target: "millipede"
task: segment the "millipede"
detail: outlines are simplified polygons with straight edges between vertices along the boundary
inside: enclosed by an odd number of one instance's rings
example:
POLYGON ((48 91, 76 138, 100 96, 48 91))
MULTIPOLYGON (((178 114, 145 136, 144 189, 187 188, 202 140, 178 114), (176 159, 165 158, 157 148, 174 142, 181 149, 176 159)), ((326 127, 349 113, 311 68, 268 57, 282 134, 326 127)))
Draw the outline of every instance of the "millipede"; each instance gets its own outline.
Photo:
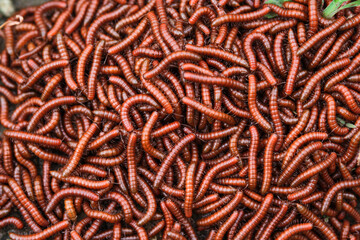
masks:
POLYGON ((49 0, 40 6, 22 8, 0 26, 0 36, 5 44, 0 51, 0 146, 0 235, 12 239, 198 239, 360 239, 360 215, 357 200, 360 196, 359 162, 360 124, 360 10, 357 2, 336 4, 330 0, 322 2, 315 0, 274 1, 248 0, 138 0, 49 0))

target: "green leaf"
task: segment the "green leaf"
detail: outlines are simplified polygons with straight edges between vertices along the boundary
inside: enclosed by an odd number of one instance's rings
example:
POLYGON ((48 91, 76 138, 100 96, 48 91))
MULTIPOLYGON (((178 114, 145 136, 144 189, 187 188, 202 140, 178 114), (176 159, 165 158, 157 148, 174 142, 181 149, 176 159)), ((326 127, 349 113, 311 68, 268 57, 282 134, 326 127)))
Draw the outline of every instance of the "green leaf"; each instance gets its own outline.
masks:
POLYGON ((283 3, 288 1, 292 1, 290 0, 268 0, 264 2, 266 3, 264 4, 272 4, 276 5, 280 7, 282 7, 283 3))
POLYGON ((341 5, 347 1, 348 0, 334 0, 324 9, 323 14, 324 17, 329 19, 333 17, 335 14, 344 9, 353 7, 360 6, 360 0, 354 1, 343 6, 341 5))
POLYGON ((278 16, 276 13, 270 12, 272 13, 268 13, 267 15, 264 16, 267 18, 274 18, 278 16))
MULTIPOLYGON (((266 0, 265 3, 266 4, 272 4, 276 5, 280 7, 282 7, 283 3, 288 1, 292 1, 290 0, 266 0)), ((264 16, 267 18, 273 18, 279 16, 275 13, 272 12, 266 15, 264 16)))
POLYGON ((346 123, 345 126, 349 128, 353 128, 352 129, 357 127, 353 124, 351 123, 346 123))
POLYGON ((281 5, 280 6, 283 4, 279 2, 282 0, 268 0, 264 2, 266 3, 264 4, 273 4, 279 6, 280 3, 281 5))
POLYGON ((342 125, 345 125, 346 124, 345 120, 341 119, 343 118, 337 117, 336 116, 337 121, 342 125))
POLYGON ((358 0, 353 2, 352 2, 345 5, 341 7, 340 6, 340 10, 347 9, 345 8, 350 8, 360 6, 360 0, 358 0))

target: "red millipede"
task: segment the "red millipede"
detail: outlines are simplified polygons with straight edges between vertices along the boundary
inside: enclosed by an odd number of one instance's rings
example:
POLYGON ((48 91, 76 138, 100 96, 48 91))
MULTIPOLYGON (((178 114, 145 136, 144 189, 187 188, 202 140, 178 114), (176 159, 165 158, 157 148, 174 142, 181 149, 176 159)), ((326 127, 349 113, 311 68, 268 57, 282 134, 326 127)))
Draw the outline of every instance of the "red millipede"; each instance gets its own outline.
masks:
POLYGON ((325 193, 323 192, 316 192, 309 196, 302 199, 301 198, 301 203, 304 204, 309 204, 318 200, 322 199, 325 195, 325 193))
POLYGON ((325 133, 317 132, 311 132, 313 133, 308 133, 300 137, 293 142, 288 149, 283 161, 283 166, 286 166, 295 153, 295 152, 299 147, 307 142, 315 140, 323 140, 327 138, 329 134, 325 133))
POLYGON ((98 148, 100 147, 107 142, 108 142, 113 139, 121 135, 121 133, 119 129, 115 127, 114 129, 108 132, 102 136, 96 139, 92 142, 89 144, 88 148, 89 150, 93 150, 98 148))
POLYGON ((271 10, 273 12, 282 17, 289 18, 293 18, 301 20, 303 20, 303 21, 307 19, 307 16, 305 12, 298 10, 289 9, 285 9, 273 4, 266 4, 265 7, 269 7, 271 10))
POLYGON ((85 90, 85 69, 87 61, 94 48, 93 45, 87 45, 85 49, 82 52, 79 58, 77 67, 76 76, 77 82, 82 90, 85 90))
POLYGON ((28 199, 26 195, 18 184, 14 179, 10 178, 8 179, 8 183, 10 187, 13 191, 15 195, 20 202, 30 214, 38 224, 44 227, 45 227, 49 224, 48 222, 43 216, 34 204, 28 199))
POLYGON ((346 22, 346 18, 344 17, 340 17, 332 24, 326 28, 321 31, 320 31, 314 35, 309 39, 298 49, 297 54, 300 55, 304 54, 305 53, 311 49, 316 43, 327 36, 331 35, 332 34, 346 22))
POLYGON ((48 39, 52 39, 64 26, 66 21, 69 19, 72 10, 73 9, 69 8, 67 9, 61 13, 60 14, 56 21, 52 27, 47 33, 46 35, 48 39))
POLYGON ((326 83, 324 87, 324 90, 328 91, 329 89, 335 85, 343 80, 351 74, 351 72, 355 70, 359 65, 358 60, 359 62, 360 55, 357 55, 352 61, 348 68, 347 68, 339 73, 335 76, 329 79, 326 83))
POLYGON ((74 171, 78 164, 88 143, 95 133, 98 127, 96 123, 92 123, 90 126, 81 138, 78 143, 74 152, 69 160, 60 173, 65 177, 69 175, 74 171))
POLYGON ((276 25, 280 23, 280 21, 273 21, 271 22, 270 22, 264 25, 260 26, 254 30, 256 32, 265 33, 269 31, 276 25))
POLYGON ((93 180, 89 180, 84 178, 73 176, 66 177, 62 177, 59 172, 51 171, 50 173, 52 177, 56 178, 63 182, 66 182, 71 184, 76 185, 87 188, 88 189, 96 190, 97 189, 103 189, 108 187, 109 185, 110 187, 110 181, 108 180, 97 181, 93 180))
MULTIPOLYGON (((102 220, 103 221, 111 223, 118 223, 122 218, 123 217, 119 214, 112 214, 105 212, 97 210, 92 209, 87 202, 84 202, 83 205, 83 209, 85 214, 89 217, 102 220)), ((109 204, 113 206, 116 204, 113 202, 109 204)))
POLYGON ((327 121, 331 130, 335 133, 339 135, 346 135, 349 131, 349 129, 348 128, 339 126, 336 120, 336 106, 335 99, 331 96, 327 94, 323 94, 322 98, 326 101, 327 107, 327 121))
POLYGON ((164 234, 165 234, 170 231, 173 224, 174 220, 164 201, 161 201, 160 204, 161 209, 164 215, 166 227, 165 228, 164 234))
POLYGON ((357 39, 356 43, 355 41, 354 43, 348 50, 338 55, 337 58, 351 57, 355 55, 359 50, 360 46, 360 41, 357 39))
POLYGON ((227 87, 229 87, 237 89, 242 90, 246 89, 246 86, 242 83, 232 79, 223 77, 202 75, 194 73, 189 72, 185 72, 184 74, 184 78, 189 81, 204 84, 210 85, 213 84, 220 86, 227 87))
POLYGON ((297 214, 297 210, 296 208, 292 208, 290 213, 277 225, 281 226, 285 226, 291 223, 295 218, 297 214))
POLYGON ((251 114, 247 111, 243 110, 239 108, 233 103, 225 96, 223 96, 222 98, 225 106, 231 113, 239 117, 245 118, 247 119, 251 119, 251 114))
POLYGON ((128 119, 128 114, 132 105, 139 103, 146 103, 155 107, 156 108, 160 108, 160 107, 156 101, 151 97, 149 95, 143 94, 138 94, 136 95, 131 97, 126 100, 121 107, 120 116, 122 121, 125 128, 128 132, 130 132, 135 129, 134 128, 131 123, 129 117, 128 119))
POLYGON ((90 5, 89 3, 89 6, 85 15, 83 23, 84 23, 84 26, 87 26, 88 25, 95 14, 95 13, 100 2, 99 0, 97 0, 93 1, 90 5))
POLYGON ((156 177, 153 184, 154 189, 155 189, 159 188, 162 180, 169 168, 172 164, 176 157, 184 147, 190 143, 195 140, 196 136, 193 134, 189 134, 181 139, 173 148, 165 158, 162 163, 156 175, 156 177))
POLYGON ((320 63, 324 58, 326 53, 333 44, 335 41, 337 37, 336 33, 332 35, 326 40, 326 41, 319 49, 312 60, 309 66, 312 70, 313 69, 319 65, 320 63))
POLYGON ((24 81, 25 80, 23 76, 19 74, 7 67, 3 65, 0 65, 0 73, 5 75, 7 77, 13 80, 19 84, 22 84, 24 81))
POLYGON ((65 104, 72 104, 76 102, 76 97, 70 96, 65 96, 63 97, 55 98, 42 105, 39 109, 32 117, 27 127, 27 131, 32 131, 35 127, 43 116, 49 111, 54 108, 65 104))
POLYGON ((343 46, 346 41, 352 36, 353 32, 352 28, 351 30, 349 30, 340 35, 335 42, 328 55, 323 58, 320 64, 320 65, 324 66, 337 57, 339 52, 343 46))
POLYGON ((18 229, 22 229, 24 225, 23 224, 21 220, 15 217, 7 217, 0 220, 0 227, 2 227, 2 228, 8 225, 13 225, 18 229))
POLYGON ((227 14, 223 16, 221 16, 217 18, 212 22, 212 26, 217 26, 221 25, 225 23, 231 23, 244 22, 253 21, 262 17, 269 13, 271 10, 270 8, 265 6, 265 7, 262 8, 253 12, 247 13, 231 14, 227 14))
POLYGON ((335 239, 337 238, 335 232, 329 227, 318 217, 312 212, 304 206, 300 204, 297 204, 297 208, 300 214, 309 221, 313 223, 314 226, 318 227, 321 232, 329 239, 335 239))
POLYGON ((218 173, 224 169, 228 168, 229 167, 238 163, 238 159, 235 157, 233 157, 214 166, 210 169, 204 177, 197 191, 198 191, 197 196, 196 194, 195 200, 197 201, 201 200, 204 196, 212 180, 215 176, 218 173))
POLYGON ((32 218, 31 216, 27 211, 21 204, 9 187, 5 186, 4 185, 3 189, 6 194, 11 200, 14 205, 18 208, 21 214, 25 221, 31 229, 35 232, 41 232, 41 228, 38 225, 32 218))
POLYGON ((315 175, 322 170, 327 168, 334 162, 336 158, 336 155, 333 151, 327 159, 322 162, 315 165, 303 172, 299 175, 292 181, 291 186, 295 187, 301 183, 302 182, 315 175))
POLYGON ((185 230, 189 237, 193 239, 197 239, 196 235, 193 228, 188 220, 182 213, 177 205, 172 200, 168 199, 167 201, 166 199, 166 205, 170 211, 178 220, 184 227, 185 230))
POLYGON ((105 43, 105 41, 101 40, 96 46, 94 52, 94 56, 88 80, 87 99, 92 100, 95 98, 95 90, 97 82, 96 80, 99 72, 102 56, 103 50, 105 43))
POLYGON ((140 10, 133 14, 129 16, 122 19, 116 23, 115 28, 117 31, 125 26, 135 22, 141 17, 143 16, 152 9, 155 5, 156 0, 151 0, 153 1, 149 1, 147 5, 143 6, 140 10))
POLYGON ((322 213, 326 211, 329 208, 330 202, 336 193, 340 190, 345 188, 356 187, 360 186, 359 184, 360 184, 358 180, 357 179, 355 180, 347 180, 339 182, 332 186, 326 194, 324 198, 323 203, 321 207, 321 211, 322 213))
MULTIPOLYGON (((163 51, 165 55, 169 55, 171 52, 161 35, 159 23, 155 14, 153 11, 151 11, 147 13, 147 17, 150 23, 151 28, 155 38, 158 43, 163 51)), ((147 76, 146 78, 148 78, 147 76)))
POLYGON ((288 95, 291 95, 293 91, 293 89, 298 72, 300 64, 300 59, 296 53, 298 49, 298 44, 297 46, 295 35, 291 28, 288 33, 288 41, 290 45, 291 53, 292 57, 291 64, 287 78, 284 92, 288 95))
POLYGON ((139 184, 145 193, 147 200, 148 205, 147 206, 147 211, 142 218, 138 221, 138 225, 142 226, 143 225, 150 221, 154 216, 156 212, 156 208, 157 206, 154 194, 153 193, 151 190, 150 186, 143 180, 139 177, 138 176, 138 180, 139 184))
POLYGON ((223 239, 223 238, 228 230, 233 226, 237 219, 239 215, 239 213, 238 211, 234 211, 231 215, 221 226, 219 230, 218 230, 214 239, 217 240, 223 239))
MULTIPOLYGON (((130 6, 126 5, 122 6, 115 10, 101 15, 94 20, 89 27, 88 30, 86 38, 86 45, 94 44, 95 33, 97 32, 100 27, 105 25, 106 23, 122 16, 130 9, 130 6)), ((88 13, 93 5, 89 4, 88 13)), ((86 19, 86 15, 85 14, 84 24, 86 19)))
POLYGON ((244 239, 249 232, 253 229, 254 229, 257 224, 264 218, 272 201, 273 197, 273 195, 271 194, 267 194, 264 199, 260 207, 253 217, 243 226, 242 227, 235 236, 234 238, 237 239, 244 239))
POLYGON ((234 125, 235 123, 235 121, 233 117, 229 115, 222 112, 217 111, 213 109, 206 107, 205 105, 198 102, 188 97, 184 97, 181 101, 188 106, 194 108, 194 109, 203 113, 206 115, 210 116, 210 117, 229 124, 230 125, 234 125))
POLYGON ((43 13, 51 9, 56 8, 65 9, 67 4, 64 2, 58 1, 54 1, 52 2, 48 2, 41 5, 39 7, 34 13, 34 20, 36 25, 40 32, 42 37, 45 38, 45 37, 47 33, 47 28, 46 24, 43 19, 43 13))
POLYGON ((21 240, 26 240, 35 239, 44 240, 51 236, 52 236, 58 232, 59 232, 67 228, 70 224, 68 221, 64 220, 38 233, 31 235, 24 236, 13 233, 9 233, 9 237, 12 239, 21 240))
POLYGON ((263 181, 260 192, 261 192, 262 195, 265 195, 268 191, 270 187, 271 183, 272 173, 273 152, 275 147, 275 145, 278 139, 278 137, 276 134, 272 134, 269 138, 268 142, 265 149, 264 156, 264 170, 263 181))
POLYGON ((32 181, 31 177, 29 173, 25 168, 21 169, 22 180, 25 190, 26 194, 32 202, 33 200, 34 202, 34 194, 33 190, 32 181))
POLYGON ((253 190, 256 188, 257 180, 257 164, 256 157, 258 152, 259 142, 259 133, 256 127, 252 126, 250 128, 251 144, 249 150, 249 157, 248 164, 249 168, 248 172, 249 180, 249 187, 252 191, 253 190))
POLYGON ((127 152, 128 168, 128 175, 130 191, 133 193, 136 193, 137 191, 137 177, 135 165, 135 148, 137 139, 137 135, 135 133, 131 133, 128 140, 127 152))
POLYGON ((230 52, 210 47, 200 47, 189 44, 185 44, 185 49, 188 51, 197 53, 203 55, 215 57, 222 59, 226 61, 234 63, 244 67, 249 67, 249 66, 246 60, 230 52))
POLYGON ((184 60, 200 61, 201 60, 200 56, 194 53, 184 51, 180 51, 178 52, 172 53, 162 60, 156 67, 149 71, 144 74, 144 78, 148 79, 156 76, 157 75, 170 64, 175 61, 184 60))
POLYGON ((10 138, 24 141, 29 142, 35 143, 43 145, 52 146, 57 146, 61 145, 61 140, 57 138, 53 138, 35 134, 30 133, 21 131, 17 131, 8 130, 4 131, 4 135, 10 138))
POLYGON ((308 98, 311 92, 315 87, 320 80, 325 77, 332 72, 333 72, 342 68, 350 64, 350 60, 348 58, 344 58, 331 63, 321 69, 309 79, 305 86, 304 90, 302 92, 300 99, 303 102, 308 98))
POLYGON ((305 197, 309 195, 313 192, 314 192, 315 188, 319 178, 318 175, 314 175, 316 176, 311 177, 309 181, 305 187, 290 194, 287 197, 289 201, 293 201, 304 198, 305 197))
POLYGON ((256 105, 256 79, 255 75, 249 75, 248 98, 249 109, 251 114, 254 119, 263 129, 267 131, 271 131, 272 129, 271 125, 270 124, 261 114, 259 110, 256 105))
POLYGON ((243 195, 243 192, 240 191, 236 193, 232 200, 221 209, 215 213, 199 220, 197 221, 197 225, 201 227, 202 226, 208 226, 216 223, 219 221, 228 214, 235 209, 240 202, 243 195))
POLYGON ((117 202, 121 207, 124 213, 124 218, 125 222, 130 223, 133 217, 130 204, 126 199, 127 198, 124 198, 122 194, 115 192, 110 192, 105 195, 106 198, 109 198, 117 202))
POLYGON ((197 149, 194 150, 195 145, 191 145, 193 146, 193 153, 191 154, 195 155, 192 160, 190 164, 187 169, 186 175, 185 192, 184 211, 186 217, 189 218, 192 216, 193 201, 194 195, 194 182, 195 178, 196 162, 196 158, 198 158, 197 154, 197 149))
POLYGON ((261 236, 260 240, 263 240, 268 238, 269 237, 276 226, 282 219, 285 215, 288 209, 288 205, 284 204, 282 205, 281 205, 280 209, 278 212, 269 223, 265 229, 264 230, 261 236))
POLYGON ((276 239, 279 240, 283 240, 288 239, 300 232, 307 231, 308 231, 312 230, 313 226, 313 224, 311 223, 304 223, 300 224, 297 224, 290 227, 281 233, 280 234, 276 239))
POLYGON ((248 60, 250 66, 250 70, 255 71, 257 67, 256 61, 256 57, 252 50, 251 46, 254 41, 256 40, 260 40, 265 47, 266 51, 270 51, 270 43, 268 39, 263 33, 255 32, 253 33, 251 33, 245 37, 244 42, 244 46, 245 54, 248 60))
POLYGON ((310 144, 302 149, 293 159, 289 164, 285 166, 279 177, 277 182, 279 186, 285 183, 286 180, 294 173, 301 162, 304 161, 305 157, 312 153, 313 152, 319 150, 323 148, 323 144, 320 142, 316 142, 311 144, 310 144))
POLYGON ((147 20, 145 19, 143 19, 136 28, 127 38, 113 46, 108 49, 108 53, 111 54, 115 54, 123 50, 138 38, 139 38, 141 34, 145 31, 145 27, 147 26, 147 20))
MULTIPOLYGON (((170 114, 174 113, 172 112, 174 111, 170 102, 162 92, 154 85, 148 80, 142 77, 141 77, 141 81, 143 85, 148 91, 164 108, 166 113, 170 114)), ((144 61, 144 63, 142 65, 140 72, 141 75, 148 69, 149 61, 144 61)))

